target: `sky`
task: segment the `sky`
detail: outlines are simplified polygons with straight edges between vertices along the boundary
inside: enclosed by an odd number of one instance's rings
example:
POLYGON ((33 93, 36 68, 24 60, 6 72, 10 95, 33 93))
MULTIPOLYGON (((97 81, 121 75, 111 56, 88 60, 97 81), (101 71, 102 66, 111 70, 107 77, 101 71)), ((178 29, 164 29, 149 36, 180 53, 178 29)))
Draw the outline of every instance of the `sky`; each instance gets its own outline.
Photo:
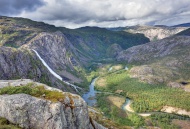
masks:
POLYGON ((42 21, 46 23, 52 24, 56 26, 63 26, 69 28, 76 28, 84 26, 114 27, 119 27, 130 26, 139 24, 144 25, 169 25, 167 26, 173 25, 190 22, 190 0, 0 0, 0 15, 5 16, 18 17, 22 17, 31 19, 37 21, 42 21))

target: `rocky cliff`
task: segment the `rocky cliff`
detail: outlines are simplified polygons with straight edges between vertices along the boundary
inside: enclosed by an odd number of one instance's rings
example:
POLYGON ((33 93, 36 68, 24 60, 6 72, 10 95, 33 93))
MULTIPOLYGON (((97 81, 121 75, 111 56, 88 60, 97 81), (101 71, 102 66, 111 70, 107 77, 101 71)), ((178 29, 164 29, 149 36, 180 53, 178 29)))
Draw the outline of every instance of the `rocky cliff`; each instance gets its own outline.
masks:
POLYGON ((34 80, 39 80, 39 78, 44 78, 48 77, 48 73, 44 66, 39 62, 37 57, 36 56, 32 56, 32 53, 29 51, 25 49, 17 49, 6 47, 0 47, 0 73, 1 71, 0 77, 1 79, 26 78, 28 77, 29 78, 33 77, 34 80), (44 74, 47 73, 46 75, 44 74))
POLYGON ((156 40, 162 39, 176 34, 182 31, 187 29, 189 27, 175 27, 159 26, 136 26, 132 27, 129 27, 125 28, 126 33, 127 32, 134 33, 141 33, 143 34, 151 40, 151 41, 156 40))
POLYGON ((64 84, 50 73, 48 70, 42 63, 37 56, 31 49, 21 48, 17 49, 8 47, 0 47, 0 79, 4 79, 7 80, 12 79, 29 78, 46 84, 56 87, 65 91, 69 91, 74 92, 75 90, 69 86, 68 86, 64 84))
POLYGON ((77 76, 77 72, 75 71, 75 67, 79 68, 83 67, 80 65, 84 65, 88 59, 83 56, 79 53, 78 54, 77 50, 70 42, 65 36, 62 32, 49 33, 45 33, 45 32, 39 34, 29 42, 21 47, 22 48, 32 49, 36 50, 39 54, 51 68, 55 71, 61 76, 65 79, 70 81, 73 82, 81 83, 82 81, 79 77, 75 77, 77 76), (70 72, 74 71, 73 72, 73 73, 70 72))
POLYGON ((5 118, 11 122, 18 125, 23 128, 31 129, 104 129, 104 127, 100 125, 91 119, 88 115, 88 109, 87 105, 81 97, 77 95, 69 93, 63 92, 60 90, 46 86, 46 85, 31 81, 32 80, 18 80, 0 81, 0 106, 1 104, 0 111, 0 117, 5 118), (35 97, 28 94, 22 94, 24 93, 17 94, 11 93, 10 95, 6 94, 2 94, 4 88, 7 88, 7 86, 18 87, 22 87, 28 84, 32 84, 31 88, 34 88, 40 86, 40 88, 48 91, 47 94, 41 94, 41 97, 35 97), (56 93, 63 96, 57 101, 51 101, 47 99, 51 93, 57 92, 56 93))

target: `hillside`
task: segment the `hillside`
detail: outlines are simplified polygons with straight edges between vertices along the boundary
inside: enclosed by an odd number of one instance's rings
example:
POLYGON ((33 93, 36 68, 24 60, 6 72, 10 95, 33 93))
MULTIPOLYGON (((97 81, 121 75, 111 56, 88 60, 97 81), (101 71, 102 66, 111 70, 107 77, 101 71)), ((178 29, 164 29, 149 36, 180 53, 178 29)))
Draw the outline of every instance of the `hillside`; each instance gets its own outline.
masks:
POLYGON ((190 64, 189 58, 190 60, 190 55, 189 51, 190 47, 190 37, 188 36, 174 36, 172 37, 163 39, 158 41, 152 42, 142 45, 136 46, 120 52, 116 59, 118 60, 116 61, 124 61, 127 63, 136 65, 138 66, 133 67, 130 71, 132 77, 138 78, 143 81, 150 83, 167 83, 168 85, 177 86, 177 87, 182 85, 178 85, 175 83, 171 83, 172 81, 180 83, 184 82, 189 83, 190 78, 189 74, 190 70, 189 68, 190 64))

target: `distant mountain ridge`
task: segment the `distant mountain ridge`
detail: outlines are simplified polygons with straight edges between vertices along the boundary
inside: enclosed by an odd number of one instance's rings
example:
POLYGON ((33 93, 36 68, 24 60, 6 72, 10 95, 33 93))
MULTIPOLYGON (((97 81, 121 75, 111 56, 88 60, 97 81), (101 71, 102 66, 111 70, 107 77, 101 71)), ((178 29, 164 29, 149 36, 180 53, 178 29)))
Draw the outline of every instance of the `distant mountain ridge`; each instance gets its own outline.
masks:
POLYGON ((130 33, 141 33, 145 35, 147 37, 152 41, 159 40, 164 38, 169 37, 178 33, 184 30, 188 29, 188 27, 175 27, 159 26, 142 26, 141 25, 137 26, 127 27, 123 30, 130 33))
POLYGON ((144 25, 139 25, 123 27, 109 28, 106 29, 113 31, 123 31, 131 33, 139 33, 143 34, 147 37, 152 41, 158 40, 168 37, 172 36, 180 32, 189 28, 190 27, 189 25, 188 27, 189 23, 185 23, 187 24, 183 24, 174 26, 169 27, 171 26, 159 25, 152 26, 144 25))
POLYGON ((190 23, 182 23, 184 24, 180 24, 172 26, 173 27, 190 27, 190 23))

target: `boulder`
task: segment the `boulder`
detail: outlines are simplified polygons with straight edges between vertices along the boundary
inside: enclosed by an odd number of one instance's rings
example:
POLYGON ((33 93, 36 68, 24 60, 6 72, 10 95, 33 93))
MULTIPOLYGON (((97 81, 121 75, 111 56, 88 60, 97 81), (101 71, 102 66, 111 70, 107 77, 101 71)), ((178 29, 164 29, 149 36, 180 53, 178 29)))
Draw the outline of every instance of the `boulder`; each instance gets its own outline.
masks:
POLYGON ((169 82, 167 85, 167 86, 175 88, 181 88, 183 85, 177 82, 169 82))
MULTIPOLYGON (((6 118, 8 120, 13 123, 18 125, 23 128, 30 129, 85 129, 105 129, 105 128, 97 123, 89 117, 88 112, 88 107, 86 103, 80 96, 62 91, 58 89, 49 87, 48 86, 43 84, 42 86, 47 90, 62 92, 64 97, 63 97, 62 101, 53 102, 42 98, 38 98, 27 94, 14 94, 10 95, 4 94, 5 95, 0 95, 0 117, 6 118)), ((18 80, 14 84, 12 79, 9 83, 9 84, 13 84, 13 86, 20 86, 20 84, 24 84, 24 81, 28 82, 32 82, 33 81, 27 80, 18 80)), ((4 80, 5 81, 0 81, 0 84, 3 83, 7 82, 4 80)), ((33 82, 39 85, 41 83, 33 82)), ((1 88, 5 87, 6 85, 2 86, 4 87, 0 87, 1 88)))

